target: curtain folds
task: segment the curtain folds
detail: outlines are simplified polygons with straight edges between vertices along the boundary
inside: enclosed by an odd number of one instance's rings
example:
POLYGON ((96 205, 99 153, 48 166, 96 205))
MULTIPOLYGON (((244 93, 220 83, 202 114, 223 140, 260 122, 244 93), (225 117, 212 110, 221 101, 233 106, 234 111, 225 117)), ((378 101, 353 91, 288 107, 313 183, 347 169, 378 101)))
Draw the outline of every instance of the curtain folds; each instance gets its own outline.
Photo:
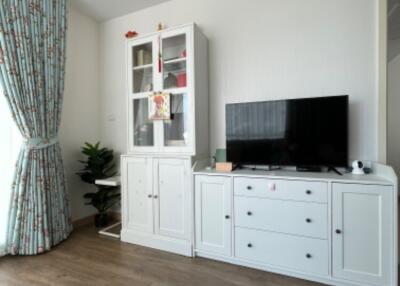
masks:
POLYGON ((28 1, 12 0, 1 0, 0 5, 0 83, 14 119, 25 141, 17 162, 12 189, 7 238, 7 252, 14 255, 33 255, 50 250, 52 246, 67 238, 72 229, 67 196, 61 152, 57 137, 61 115, 64 84, 66 32, 67 27, 66 18, 67 0, 32 0, 28 1))

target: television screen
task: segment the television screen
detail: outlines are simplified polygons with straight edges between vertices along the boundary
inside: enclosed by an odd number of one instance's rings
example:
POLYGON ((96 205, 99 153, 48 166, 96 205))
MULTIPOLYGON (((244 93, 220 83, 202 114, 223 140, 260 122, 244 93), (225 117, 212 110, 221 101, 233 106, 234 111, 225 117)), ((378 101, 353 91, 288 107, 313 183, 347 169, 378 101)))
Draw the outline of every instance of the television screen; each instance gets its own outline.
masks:
POLYGON ((226 138, 227 160, 232 163, 278 166, 314 166, 345 167, 348 163, 348 95, 344 96, 336 96, 272 101, 226 104, 226 138))

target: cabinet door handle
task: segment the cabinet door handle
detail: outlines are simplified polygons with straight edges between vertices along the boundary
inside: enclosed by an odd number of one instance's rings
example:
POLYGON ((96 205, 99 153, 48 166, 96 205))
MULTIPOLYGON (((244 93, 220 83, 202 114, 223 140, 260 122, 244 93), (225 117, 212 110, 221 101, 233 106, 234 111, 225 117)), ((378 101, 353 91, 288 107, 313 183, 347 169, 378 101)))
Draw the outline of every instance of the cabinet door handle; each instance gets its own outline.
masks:
POLYGON ((152 195, 150 194, 148 194, 148 198, 152 198, 152 195))
POLYGON ((249 248, 253 247, 254 246, 250 243, 248 243, 247 246, 249 248))
POLYGON ((252 214, 251 210, 250 212, 249 210, 247 213, 248 216, 251 216, 252 214))
POLYGON ((306 254, 306 258, 310 259, 311 257, 312 259, 312 255, 308 253, 306 254))
POLYGON ((231 217, 229 215, 225 215, 225 219, 229 219, 231 217))
POLYGON ((251 190, 253 188, 251 186, 247 186, 247 190, 251 190))
POLYGON ((154 198, 157 199, 158 197, 158 195, 154 195, 154 198))
POLYGON ((305 220, 307 223, 311 223, 313 221, 309 218, 305 218, 307 219, 305 220))
POLYGON ((341 234, 343 232, 339 229, 337 229, 335 230, 336 234, 341 234))
POLYGON ((306 190, 306 193, 307 195, 311 195, 312 191, 310 190, 306 190))

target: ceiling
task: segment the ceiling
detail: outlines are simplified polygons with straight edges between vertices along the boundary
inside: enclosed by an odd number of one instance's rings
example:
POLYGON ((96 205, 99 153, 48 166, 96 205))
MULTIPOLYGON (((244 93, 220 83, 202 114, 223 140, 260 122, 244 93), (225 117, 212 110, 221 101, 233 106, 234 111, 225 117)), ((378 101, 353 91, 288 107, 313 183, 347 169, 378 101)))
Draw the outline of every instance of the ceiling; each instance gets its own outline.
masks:
POLYGON ((108 20, 117 17, 125 15, 130 13, 156 5, 170 0, 71 0, 72 7, 93 18, 100 22, 108 20))
POLYGON ((388 35, 390 40, 399 39, 400 39, 400 0, 389 0, 388 3, 388 25, 389 35, 388 35))
MULTIPOLYGON (((162 3, 170 0, 71 0, 72 6, 76 9, 100 22, 124 15, 162 3)), ((400 39, 400 0, 388 0, 388 20, 389 40, 400 39)))

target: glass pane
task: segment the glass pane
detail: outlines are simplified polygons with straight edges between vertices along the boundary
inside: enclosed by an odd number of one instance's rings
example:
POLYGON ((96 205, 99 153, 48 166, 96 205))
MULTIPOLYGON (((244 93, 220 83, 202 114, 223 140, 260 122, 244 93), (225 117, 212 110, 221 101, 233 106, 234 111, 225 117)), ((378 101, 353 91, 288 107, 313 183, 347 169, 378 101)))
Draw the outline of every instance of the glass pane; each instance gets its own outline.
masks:
POLYGON ((163 70, 164 88, 166 89, 171 88, 186 87, 186 35, 182 34, 174 37, 163 39, 162 50, 163 48, 163 70))
POLYGON ((186 61, 182 61, 184 62, 178 62, 166 64, 164 64, 164 88, 167 89, 173 88, 186 87, 186 61))
POLYGON ((172 37, 163 39, 162 45, 163 49, 163 53, 162 54, 164 61, 168 61, 173 60, 184 58, 186 57, 186 34, 176 36, 172 37))
POLYGON ((153 78, 152 55, 152 43, 147 43, 145 44, 132 47, 132 51, 133 83, 133 92, 135 93, 151 91, 153 90, 153 78))
POLYGON ((171 120, 164 120, 164 142, 165 146, 187 146, 189 143, 189 102, 188 98, 186 94, 176 94, 171 96, 171 103, 170 107, 171 113, 171 120))
POLYGON ((135 67, 152 64, 152 44, 150 43, 140 45, 136 46, 133 47, 133 58, 132 56, 133 62, 133 67, 135 67))
POLYGON ((134 131, 134 146, 154 146, 153 129, 153 122, 148 119, 148 102, 147 98, 143 98, 139 99, 134 99, 133 109, 134 131))
POLYGON ((133 92, 136 93, 153 91, 153 76, 152 67, 147 67, 145 68, 134 69, 133 74, 133 92))

